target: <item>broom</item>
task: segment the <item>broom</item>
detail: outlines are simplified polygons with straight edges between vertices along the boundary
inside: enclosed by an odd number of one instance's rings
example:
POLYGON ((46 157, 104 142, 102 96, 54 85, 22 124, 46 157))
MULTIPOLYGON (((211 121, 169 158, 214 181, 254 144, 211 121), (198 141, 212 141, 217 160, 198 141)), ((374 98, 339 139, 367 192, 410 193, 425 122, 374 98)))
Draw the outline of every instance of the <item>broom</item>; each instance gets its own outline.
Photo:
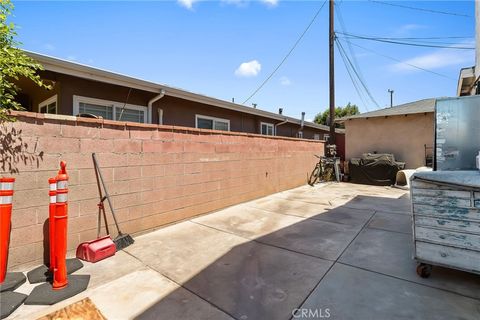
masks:
POLYGON ((94 168, 95 172, 100 195, 100 202, 99 206, 102 205, 103 207, 103 202, 107 199, 118 233, 117 237, 112 241, 115 243, 117 251, 121 250, 125 248, 134 243, 134 239, 128 234, 125 234, 121 232, 119 225, 117 221, 114 209, 111 203, 110 197, 106 188, 106 187, 95 153, 92 153, 92 156, 94 164, 94 168), (104 191, 105 195, 106 196, 102 196, 100 181, 104 191))

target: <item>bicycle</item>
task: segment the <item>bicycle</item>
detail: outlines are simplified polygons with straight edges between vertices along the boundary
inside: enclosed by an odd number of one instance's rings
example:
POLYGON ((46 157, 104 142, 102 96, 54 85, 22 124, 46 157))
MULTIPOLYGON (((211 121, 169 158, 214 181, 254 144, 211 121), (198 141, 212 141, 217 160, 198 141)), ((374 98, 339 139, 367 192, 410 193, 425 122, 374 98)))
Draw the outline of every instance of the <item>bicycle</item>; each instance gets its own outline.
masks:
POLYGON ((318 182, 325 181, 328 179, 322 179, 326 174, 330 175, 330 178, 334 174, 336 182, 340 182, 340 177, 339 158, 335 157, 328 157, 315 155, 319 160, 309 177, 308 182, 309 185, 312 186, 318 182), (325 169, 330 166, 333 170, 329 172, 325 169))

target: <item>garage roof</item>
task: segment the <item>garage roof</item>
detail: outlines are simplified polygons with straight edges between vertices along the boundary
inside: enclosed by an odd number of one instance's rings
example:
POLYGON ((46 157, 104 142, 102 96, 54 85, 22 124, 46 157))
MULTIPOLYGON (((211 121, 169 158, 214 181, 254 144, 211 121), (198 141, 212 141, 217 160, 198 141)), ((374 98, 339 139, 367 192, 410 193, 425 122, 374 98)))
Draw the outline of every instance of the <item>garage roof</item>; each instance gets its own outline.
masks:
POLYGON ((381 109, 361 114, 344 117, 337 120, 338 122, 342 122, 346 120, 365 118, 379 117, 396 116, 411 114, 426 113, 434 112, 436 99, 434 98, 430 98, 408 103, 399 105, 392 107, 381 109))

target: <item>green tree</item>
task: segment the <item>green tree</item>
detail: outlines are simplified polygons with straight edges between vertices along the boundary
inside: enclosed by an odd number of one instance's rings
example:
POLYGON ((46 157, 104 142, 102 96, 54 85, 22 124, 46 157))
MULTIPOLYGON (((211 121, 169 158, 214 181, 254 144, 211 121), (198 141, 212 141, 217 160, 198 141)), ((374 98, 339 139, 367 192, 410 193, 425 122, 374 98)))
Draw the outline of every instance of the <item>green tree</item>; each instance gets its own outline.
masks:
POLYGON ((15 26, 12 22, 7 21, 12 12, 14 7, 10 0, 0 0, 0 122, 5 121, 10 121, 15 120, 8 114, 8 110, 23 110, 22 106, 14 100, 20 88, 13 82, 21 77, 24 77, 31 80, 40 86, 48 89, 50 87, 43 83, 40 77, 37 73, 38 70, 43 70, 43 67, 28 56, 24 52, 18 48, 21 44, 15 40, 16 35, 15 26))
MULTIPOLYGON (((360 112, 358 106, 349 102, 346 106, 342 107, 336 107, 335 110, 335 117, 336 119, 347 116, 360 114, 360 112)), ((318 113, 315 117, 314 120, 315 123, 326 125, 329 125, 329 117, 330 113, 329 109, 327 109, 323 112, 318 113)), ((343 126, 337 123, 336 122, 336 127, 341 127, 343 126)))

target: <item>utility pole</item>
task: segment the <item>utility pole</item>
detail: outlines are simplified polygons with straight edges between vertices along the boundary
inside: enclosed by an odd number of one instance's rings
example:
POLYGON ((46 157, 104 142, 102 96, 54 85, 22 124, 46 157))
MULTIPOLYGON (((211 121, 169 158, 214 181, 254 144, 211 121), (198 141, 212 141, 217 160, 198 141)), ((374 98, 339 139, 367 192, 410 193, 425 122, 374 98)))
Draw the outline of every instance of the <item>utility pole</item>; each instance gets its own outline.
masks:
POLYGON ((390 94, 390 107, 393 107, 393 96, 394 90, 390 89, 388 89, 388 91, 390 94))
POLYGON ((329 0, 329 91, 329 102, 330 124, 330 144, 335 144, 335 126, 334 122, 335 118, 335 94, 334 71, 334 43, 335 39, 334 24, 334 0, 329 0))

